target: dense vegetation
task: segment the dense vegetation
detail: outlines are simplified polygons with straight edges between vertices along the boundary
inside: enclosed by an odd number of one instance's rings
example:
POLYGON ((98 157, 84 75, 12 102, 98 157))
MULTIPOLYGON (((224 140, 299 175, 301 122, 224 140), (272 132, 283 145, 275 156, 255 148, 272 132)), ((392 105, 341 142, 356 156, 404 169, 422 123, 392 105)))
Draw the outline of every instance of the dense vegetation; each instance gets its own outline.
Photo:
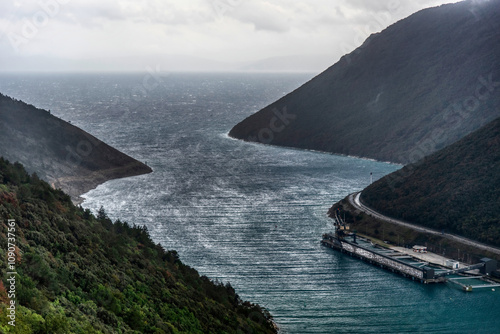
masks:
POLYGON ((30 176, 20 164, 11 164, 0 158, 0 268, 4 274, 7 270, 7 219, 16 219, 16 269, 16 327, 9 326, 7 315, 7 277, 3 276, 0 282, 0 332, 5 333, 189 333, 275 333, 268 311, 248 302, 242 302, 229 283, 212 282, 206 277, 200 277, 197 271, 181 263, 176 251, 167 251, 152 242, 145 228, 118 221, 112 223, 102 208, 96 217, 89 211, 73 205, 69 196, 59 190, 54 190, 34 174, 30 176))
POLYGON ((149 167, 109 146, 86 132, 54 116, 49 112, 0 94, 0 155, 11 161, 18 161, 23 164, 30 173, 36 172, 40 177, 60 188, 75 198, 102 183, 110 179, 142 174, 152 172, 149 167))
POLYGON ((379 180, 362 191, 361 200, 366 204, 384 214, 421 225, 457 234, 500 247, 500 117, 489 124, 452 145, 414 164, 409 165, 379 180))
POLYGON ((342 58, 334 65, 301 87, 238 124, 230 132, 230 136, 244 140, 374 158, 383 161, 410 163, 447 146, 499 116, 500 98, 500 0, 485 1, 466 1, 423 10, 388 27, 380 33, 372 35, 362 46, 342 58))

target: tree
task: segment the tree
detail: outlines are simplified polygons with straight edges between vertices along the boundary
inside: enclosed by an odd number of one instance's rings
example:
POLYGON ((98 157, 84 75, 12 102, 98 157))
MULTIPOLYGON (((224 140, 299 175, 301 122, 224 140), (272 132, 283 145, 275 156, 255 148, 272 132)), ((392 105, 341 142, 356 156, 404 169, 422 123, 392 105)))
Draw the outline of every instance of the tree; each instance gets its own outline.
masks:
POLYGON ((108 217, 106 212, 103 206, 101 206, 97 213, 97 219, 102 221, 105 220, 109 219, 109 217, 108 217))

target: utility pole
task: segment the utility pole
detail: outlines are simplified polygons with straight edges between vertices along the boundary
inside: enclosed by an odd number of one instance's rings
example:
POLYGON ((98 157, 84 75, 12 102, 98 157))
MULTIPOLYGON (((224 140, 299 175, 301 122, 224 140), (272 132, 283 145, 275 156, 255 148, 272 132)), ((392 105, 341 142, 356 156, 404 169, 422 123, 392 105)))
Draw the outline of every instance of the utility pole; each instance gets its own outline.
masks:
POLYGON ((374 173, 370 172, 370 184, 374 183, 373 182, 373 174, 374 173))

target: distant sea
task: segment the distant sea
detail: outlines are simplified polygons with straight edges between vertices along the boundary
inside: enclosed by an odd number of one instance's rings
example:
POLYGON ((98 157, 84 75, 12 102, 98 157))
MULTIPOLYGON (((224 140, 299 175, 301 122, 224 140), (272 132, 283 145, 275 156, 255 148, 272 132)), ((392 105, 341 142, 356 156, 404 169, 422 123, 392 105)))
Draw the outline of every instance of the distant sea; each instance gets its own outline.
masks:
POLYGON ((320 246, 321 234, 332 230, 332 223, 325 213, 333 203, 368 185, 371 171, 376 179, 395 170, 401 166, 362 159, 248 143, 230 139, 226 135, 233 125, 312 78, 313 74, 158 74, 152 69, 141 74, 74 74, 0 75, 0 92, 50 111, 55 115, 69 121, 153 168, 153 174, 107 182, 86 194, 83 206, 96 211, 102 204, 111 218, 147 226, 154 240, 166 248, 178 250, 182 261, 214 280, 231 283, 242 298, 261 305, 269 310, 284 333, 500 333, 500 289, 466 293, 448 284, 424 285, 320 246))

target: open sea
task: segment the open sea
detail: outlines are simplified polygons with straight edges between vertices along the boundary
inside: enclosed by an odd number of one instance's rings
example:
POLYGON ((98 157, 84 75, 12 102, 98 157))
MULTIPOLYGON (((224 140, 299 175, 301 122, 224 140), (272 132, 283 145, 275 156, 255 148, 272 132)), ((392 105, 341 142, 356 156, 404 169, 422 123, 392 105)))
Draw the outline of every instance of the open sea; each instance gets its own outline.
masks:
POLYGON ((333 231, 332 223, 326 214, 330 206, 350 193, 363 189, 370 181, 370 171, 376 179, 398 169, 398 165, 356 158, 242 142, 228 138, 227 134, 233 125, 311 79, 314 74, 222 74, 156 73, 151 69, 141 74, 0 74, 0 92, 48 110, 152 167, 153 174, 110 181, 85 194, 83 206, 96 211, 102 204, 111 218, 147 226, 155 242, 179 252, 182 261, 214 280, 231 283, 241 298, 261 305, 269 310, 283 333, 500 333, 500 291, 485 290, 466 293, 449 284, 423 285, 321 246, 320 240, 323 233, 333 231))

